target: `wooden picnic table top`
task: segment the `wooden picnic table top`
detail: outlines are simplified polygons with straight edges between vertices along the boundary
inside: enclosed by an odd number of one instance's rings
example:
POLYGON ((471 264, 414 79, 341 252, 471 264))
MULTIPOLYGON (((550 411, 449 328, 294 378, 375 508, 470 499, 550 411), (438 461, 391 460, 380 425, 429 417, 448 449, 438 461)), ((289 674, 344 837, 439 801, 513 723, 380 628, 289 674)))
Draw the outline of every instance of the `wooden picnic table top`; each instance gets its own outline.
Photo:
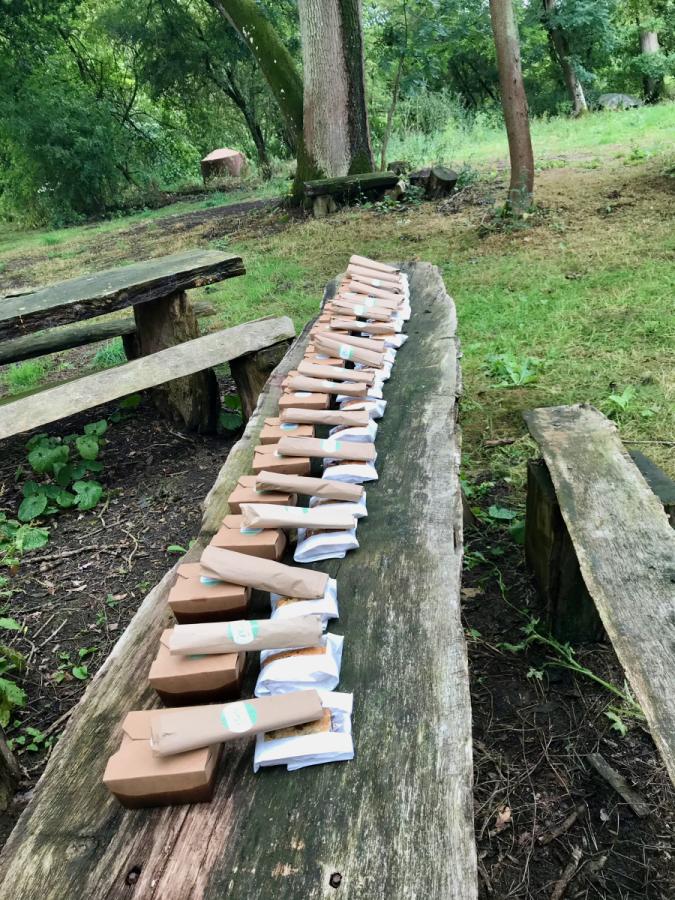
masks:
POLYGON ((207 249, 198 249, 178 253, 70 279, 26 293, 0 299, 0 341, 84 319, 106 314, 136 304, 159 299, 190 289, 244 274, 245 270, 241 257, 207 249))
MULTIPOLYGON (((356 900, 365 898, 475 900, 477 893, 472 794, 471 721, 466 650, 460 612, 462 517, 459 483, 459 434, 455 426, 460 383, 454 308, 436 268, 421 262, 409 267, 413 312, 405 344, 384 393, 389 403, 377 437, 379 483, 367 487, 368 518, 359 525, 360 549, 345 559, 319 563, 316 567, 338 578, 340 620, 331 630, 345 635, 340 691, 354 691, 355 760, 290 772, 279 768, 252 773, 253 742, 241 741, 226 746, 212 803, 137 811, 123 809, 100 783, 107 757, 119 746, 122 720, 127 712, 159 704, 147 683, 148 670, 167 619, 166 600, 176 566, 144 600, 131 623, 73 713, 31 801, 0 855, 0 895, 10 897, 170 900, 321 900, 335 896, 356 900)), ((197 560, 227 511, 227 498, 241 475, 248 472, 265 417, 276 414, 283 379, 301 360, 309 337, 307 327, 271 377, 239 443, 234 447, 207 498, 201 533, 186 559, 197 560)), ((266 616, 266 595, 254 596, 253 616, 266 616)), ((250 664, 243 695, 251 691, 257 666, 250 664)))

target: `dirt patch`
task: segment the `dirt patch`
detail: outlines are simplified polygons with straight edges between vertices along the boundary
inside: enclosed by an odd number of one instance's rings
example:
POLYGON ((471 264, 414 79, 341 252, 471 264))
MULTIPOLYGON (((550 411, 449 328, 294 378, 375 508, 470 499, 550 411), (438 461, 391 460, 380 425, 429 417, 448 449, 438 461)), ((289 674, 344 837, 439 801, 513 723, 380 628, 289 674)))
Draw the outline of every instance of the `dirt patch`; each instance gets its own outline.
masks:
MULTIPOLYGON (((160 418, 149 399, 144 399, 138 408, 108 429, 101 459, 105 468, 98 477, 106 489, 106 501, 90 512, 79 514, 67 510, 49 520, 50 540, 45 547, 26 555, 10 581, 11 598, 1 606, 2 614, 17 619, 25 628, 25 633, 3 632, 3 639, 26 657, 26 669, 19 680, 27 696, 26 707, 16 710, 6 736, 26 742, 18 747, 23 779, 13 815, 1 817, 0 844, 4 841, 46 763, 50 750, 45 743, 58 737, 72 709, 126 627, 145 595, 173 564, 178 555, 167 550, 171 544, 187 548, 201 526, 201 505, 228 453, 233 440, 184 434, 160 418), (30 750, 31 737, 26 728, 36 729, 46 737, 30 750)), ((29 434, 5 443, 0 471, 0 509, 14 516, 21 498, 20 485, 15 480, 16 470, 26 466, 25 444, 29 434)), ((61 422, 49 432, 60 436, 82 431, 84 423, 113 415, 113 405, 61 422)))
MULTIPOLYGON (((666 900, 675 896, 675 878, 673 874, 675 798, 663 764, 646 729, 624 718, 628 731, 625 737, 613 730, 605 712, 612 703, 612 696, 589 679, 546 664, 556 657, 535 646, 514 654, 501 645, 521 643, 528 620, 544 618, 520 548, 500 526, 481 523, 480 528, 467 531, 463 595, 464 618, 469 645, 474 735, 475 815, 481 898, 550 898, 567 867, 579 858, 565 898, 633 898, 666 900), (635 787, 652 811, 640 819, 622 799, 589 765, 588 753, 598 752, 635 787)), ((622 688, 624 675, 609 644, 577 647, 577 655, 585 667, 622 688)), ((509 486, 500 483, 478 502, 482 509, 505 502, 509 486)))

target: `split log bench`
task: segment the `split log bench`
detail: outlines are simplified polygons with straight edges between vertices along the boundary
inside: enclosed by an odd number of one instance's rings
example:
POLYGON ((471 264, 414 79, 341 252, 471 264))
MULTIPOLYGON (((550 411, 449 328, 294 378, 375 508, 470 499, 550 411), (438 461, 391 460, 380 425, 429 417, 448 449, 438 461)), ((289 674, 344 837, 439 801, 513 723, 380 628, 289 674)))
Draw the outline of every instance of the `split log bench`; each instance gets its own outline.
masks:
MULTIPOLYGON (((340 617, 336 630, 347 634, 339 690, 355 692, 355 759, 351 762, 312 767, 294 773, 272 768, 253 775, 251 743, 227 744, 214 800, 209 804, 138 811, 123 810, 100 783, 106 759, 119 746, 121 721, 128 710, 147 708, 157 702, 146 680, 160 634, 167 624, 166 601, 178 564, 151 591, 74 711, 29 804, 0 855, 0 896, 49 900, 136 898, 142 900, 316 900, 336 896, 357 900, 366 898, 472 900, 477 896, 472 794, 471 722, 466 651, 460 615, 462 516, 458 474, 460 450, 456 418, 460 382, 454 306, 435 267, 423 262, 408 267, 413 314, 408 327, 409 339, 384 390, 390 403, 378 431, 378 483, 368 489, 368 521, 359 536, 362 547, 347 560, 318 563, 317 568, 339 577, 340 617)), ((265 418, 276 414, 284 377, 299 364, 308 341, 309 325, 269 379, 242 437, 229 456, 205 502, 202 531, 185 560, 197 560, 227 511, 227 499, 242 474, 248 472, 265 418)), ((252 615, 269 615, 256 599, 252 615)), ((244 693, 252 689, 256 672, 250 672, 244 693)))
POLYGON ((526 527, 526 553, 539 583, 556 597, 565 596, 571 601, 565 606, 559 603, 553 611, 552 630, 572 635, 577 639, 595 639, 601 634, 595 615, 611 641, 633 691, 645 715, 654 740, 675 784, 675 677, 672 670, 675 651, 675 534, 663 505, 621 443, 616 426, 591 405, 580 405, 535 409, 524 414, 530 432, 539 445, 558 505, 553 505, 539 478, 530 474, 526 527), (587 609, 591 597, 595 610, 587 609))
POLYGON ((244 412, 251 410, 253 394, 260 388, 261 370, 269 374, 295 332, 289 318, 267 319, 200 337, 196 313, 185 291, 246 273, 240 256, 208 250, 193 250, 84 276, 0 300, 0 361, 33 356, 98 339, 112 332, 125 334, 125 348, 130 363, 0 404, 0 438, 16 434, 146 388, 153 388, 153 398, 164 414, 188 428, 201 431, 215 430, 220 407, 218 387, 212 366, 235 360, 233 375, 244 398, 244 412), (128 307, 133 307, 133 317, 90 325, 82 321, 128 307), (265 350, 265 358, 260 362, 255 354, 265 350))
POLYGON ((399 176, 392 172, 378 172, 309 181, 304 183, 305 196, 313 202, 313 210, 315 217, 322 217, 337 210, 337 201, 346 202, 353 200, 363 195, 381 198, 387 190, 394 189, 399 181, 399 176))

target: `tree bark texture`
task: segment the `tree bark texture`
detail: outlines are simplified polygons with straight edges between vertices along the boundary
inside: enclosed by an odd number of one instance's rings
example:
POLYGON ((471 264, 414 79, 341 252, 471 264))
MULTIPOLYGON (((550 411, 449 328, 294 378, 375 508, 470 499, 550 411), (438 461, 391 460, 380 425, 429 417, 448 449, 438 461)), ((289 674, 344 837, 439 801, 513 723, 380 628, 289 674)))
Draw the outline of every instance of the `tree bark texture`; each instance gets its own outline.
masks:
MULTIPOLYGON (((644 77, 644 85, 645 101, 648 103, 657 103, 663 93, 664 81, 662 77, 656 77, 646 74, 644 77)), ((660 53, 660 47, 658 35, 655 31, 640 29, 640 45, 641 53, 647 55, 660 53)))
POLYGON ((297 197, 301 196, 303 182, 321 175, 306 148, 303 135, 303 84, 292 57, 273 27, 253 0, 208 0, 209 4, 232 26, 255 58, 273 94, 281 112, 289 138, 296 148, 297 164, 293 193, 297 197))
POLYGON ((531 206, 534 186, 534 163, 528 116, 528 106, 522 74, 518 30, 512 0, 490 0, 490 12, 498 65, 503 110, 509 146, 511 174, 507 205, 507 210, 517 214, 523 213, 531 206))
POLYGON ((363 42, 359 0, 299 0, 299 6, 304 66, 304 140, 309 153, 323 177, 336 177, 372 171, 374 167, 365 100, 363 42))
POLYGON ((587 112, 588 108, 583 87, 578 77, 571 59, 571 54, 567 36, 563 30, 555 21, 557 0, 543 0, 544 12, 544 23, 550 40, 554 55, 561 69, 566 89, 570 100, 573 106, 573 115, 578 116, 587 112))

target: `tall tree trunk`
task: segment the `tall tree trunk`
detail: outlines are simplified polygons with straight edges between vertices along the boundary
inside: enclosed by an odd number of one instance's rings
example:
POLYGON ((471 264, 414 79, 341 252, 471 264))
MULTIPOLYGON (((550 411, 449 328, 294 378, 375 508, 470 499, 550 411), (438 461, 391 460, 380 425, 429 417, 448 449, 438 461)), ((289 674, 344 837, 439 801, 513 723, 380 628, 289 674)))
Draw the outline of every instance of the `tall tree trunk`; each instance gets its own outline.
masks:
POLYGON ((393 125, 393 120, 398 100, 402 71, 404 63, 404 54, 401 54, 398 63, 394 82, 392 90, 392 99, 388 110, 386 123, 382 141, 381 152, 380 167, 381 171, 385 171, 387 163, 387 151, 393 125))
POLYGON ((348 101, 348 112, 350 155, 349 174, 359 174, 373 171, 375 167, 370 137, 365 86, 365 66, 363 32, 361 9, 361 0, 339 0, 341 16, 341 26, 342 50, 344 55, 349 82, 348 101))
POLYGON ((374 169, 365 101, 363 47, 359 0, 298 0, 300 18, 304 68, 304 142, 323 177, 336 177, 370 171, 374 169))
POLYGON ((303 135, 303 84, 292 57, 270 23, 253 0, 206 0, 235 29, 258 63, 280 109, 290 139, 296 147, 297 163, 293 193, 296 199, 301 195, 304 181, 319 176, 319 171, 306 146, 303 135))
POLYGON ((555 16, 557 0, 543 0, 544 12, 544 22, 553 50, 555 58, 560 66, 568 95, 573 107, 573 115, 578 116, 588 112, 588 108, 583 87, 578 77, 571 59, 570 49, 567 37, 564 31, 555 21, 555 16))
POLYGON ((528 106, 522 74, 518 30, 512 0, 490 0, 490 12, 498 65, 502 104, 509 146, 511 174, 507 205, 507 210, 517 214, 525 212, 532 204, 534 181, 534 163, 528 116, 528 106))
POLYGON ((240 111, 245 121, 255 146, 259 165, 265 179, 271 179, 272 170, 262 129, 249 102, 240 89, 234 77, 234 73, 228 70, 227 75, 228 83, 225 90, 240 111))
MULTIPOLYGON (((658 102, 662 95, 664 84, 663 77, 655 77, 645 73, 644 80, 644 86, 645 102, 652 103, 658 102)), ((649 30, 640 29, 640 47, 641 53, 647 55, 660 53, 660 46, 657 32, 649 30)))

